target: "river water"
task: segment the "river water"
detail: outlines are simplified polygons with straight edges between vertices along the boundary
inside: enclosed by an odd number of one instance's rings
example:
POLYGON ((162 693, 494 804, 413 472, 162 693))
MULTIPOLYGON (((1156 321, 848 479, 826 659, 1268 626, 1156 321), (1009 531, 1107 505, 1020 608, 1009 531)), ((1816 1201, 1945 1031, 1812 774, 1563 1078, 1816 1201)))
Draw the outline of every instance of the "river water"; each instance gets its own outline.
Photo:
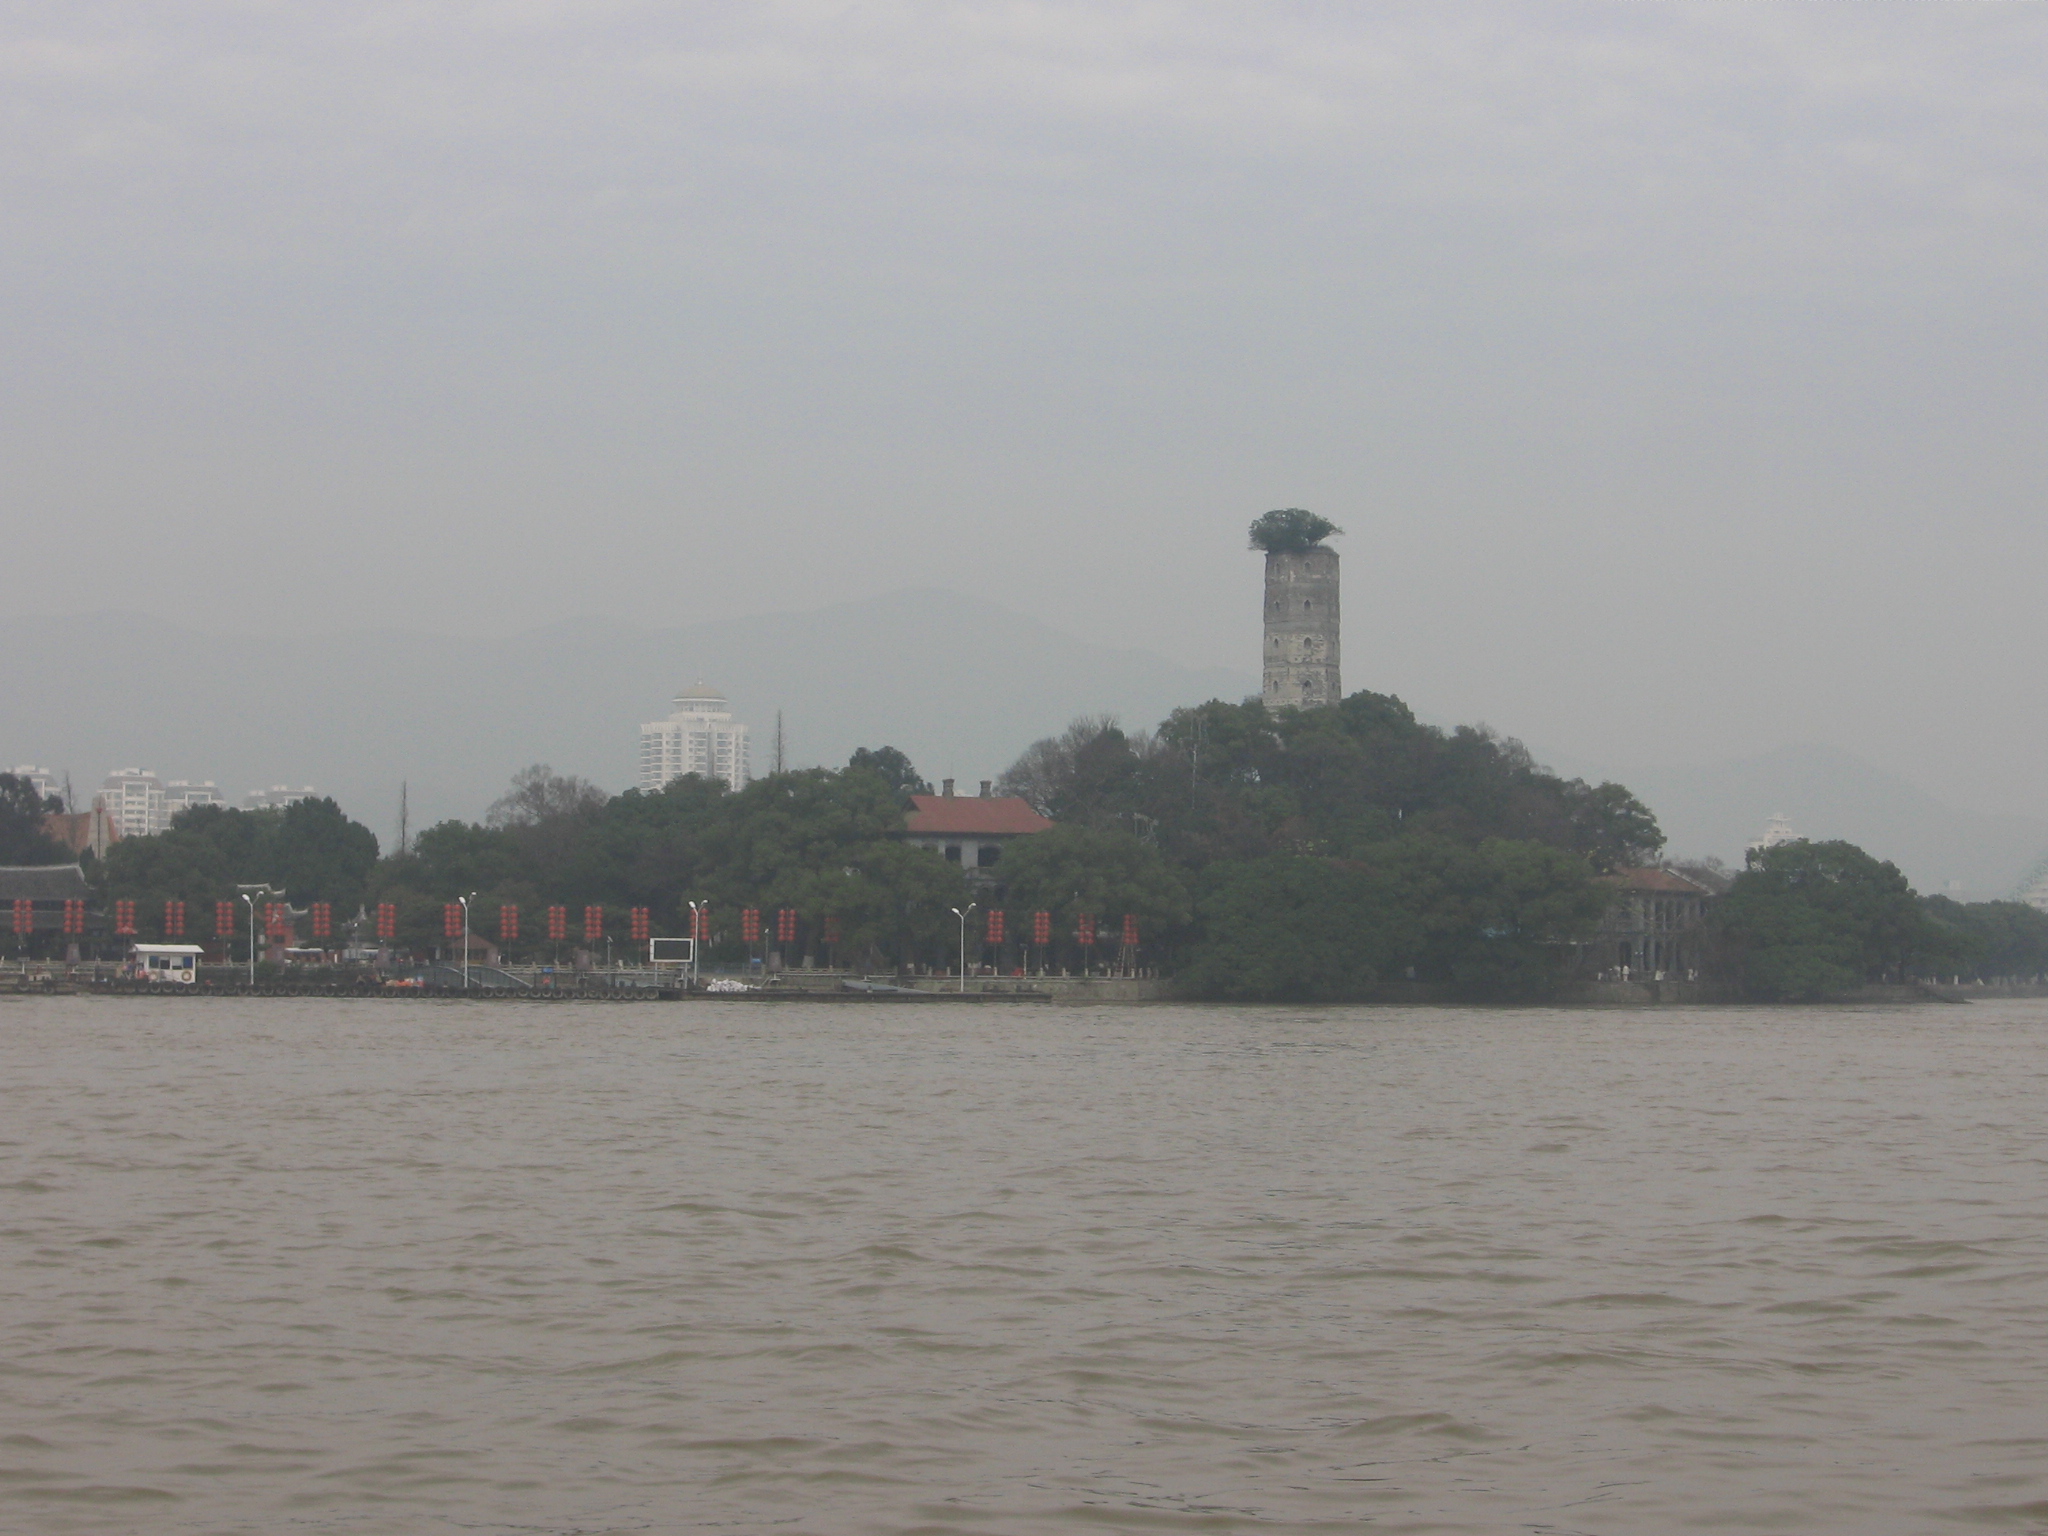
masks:
POLYGON ((606 1006, 307 1000, 0 1000, 0 1530, 30 1532, 980 1532, 2048 1532, 2048 1002, 1900 1009, 1617 1012, 696 1003, 606 1006))

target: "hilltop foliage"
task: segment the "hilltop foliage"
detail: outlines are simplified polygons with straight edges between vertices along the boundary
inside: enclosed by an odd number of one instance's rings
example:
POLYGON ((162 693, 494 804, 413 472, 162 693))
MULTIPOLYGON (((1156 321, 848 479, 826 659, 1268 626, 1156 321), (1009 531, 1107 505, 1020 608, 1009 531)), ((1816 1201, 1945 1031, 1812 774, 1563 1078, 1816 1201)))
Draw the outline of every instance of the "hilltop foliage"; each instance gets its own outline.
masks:
POLYGON ((1192 923, 1166 930, 1180 948, 1184 976, 1208 995, 1336 999, 1408 974, 1485 996, 1538 995, 1555 986, 1572 943, 1596 925, 1608 898, 1596 874, 1653 859, 1664 841, 1651 813, 1621 786, 1560 779, 1537 766, 1523 746, 1478 727, 1444 731, 1418 723, 1400 699, 1361 692, 1327 708, 1270 712, 1257 702, 1211 703, 1175 712, 1154 734, 1127 735, 1106 717, 1088 717, 1026 749, 1000 783, 1060 823, 1068 839, 1115 834, 1154 851, 1162 910, 1174 904, 1166 880, 1193 893, 1192 923))
POLYGON ((1578 852, 1595 873, 1652 860, 1664 843, 1653 814, 1621 786, 1562 779, 1538 767, 1522 744, 1479 727, 1444 730, 1422 724, 1393 696, 1361 692, 1325 708, 1269 712, 1256 699, 1235 705, 1216 701, 1174 712, 1154 735, 1129 736, 1106 717, 1086 718, 1027 749, 999 783, 1060 823, 1141 831, 1176 865, 1196 869, 1220 859, 1246 859, 1278 854, 1354 858, 1397 837, 1425 834, 1469 845, 1491 838, 1529 841, 1578 852))

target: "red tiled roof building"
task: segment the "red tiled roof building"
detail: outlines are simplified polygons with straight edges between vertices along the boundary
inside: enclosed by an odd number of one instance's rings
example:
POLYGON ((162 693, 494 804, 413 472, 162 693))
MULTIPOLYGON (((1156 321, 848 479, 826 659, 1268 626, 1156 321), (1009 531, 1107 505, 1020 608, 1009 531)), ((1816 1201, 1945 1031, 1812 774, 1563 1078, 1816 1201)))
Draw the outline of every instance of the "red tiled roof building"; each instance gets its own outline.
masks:
POLYGON ((912 795, 912 809, 906 814, 904 835, 910 843, 939 850, 950 861, 969 869, 986 869, 998 863, 1003 845, 1016 837, 1044 831, 1055 825, 1021 798, 992 796, 990 781, 982 781, 979 796, 955 796, 952 780, 945 780, 942 795, 912 795))

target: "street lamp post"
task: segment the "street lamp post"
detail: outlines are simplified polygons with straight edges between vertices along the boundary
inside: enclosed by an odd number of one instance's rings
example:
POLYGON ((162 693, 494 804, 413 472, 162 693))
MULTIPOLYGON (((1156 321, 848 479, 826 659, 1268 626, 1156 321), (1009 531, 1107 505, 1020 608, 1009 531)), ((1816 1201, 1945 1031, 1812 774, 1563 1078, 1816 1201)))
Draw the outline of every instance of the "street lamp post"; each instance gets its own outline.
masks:
POLYGON ((708 912, 708 904, 690 900, 687 905, 691 913, 691 929, 690 972, 693 985, 701 981, 700 946, 702 940, 701 935, 708 932, 708 917, 701 915, 708 912))
POLYGON ((469 986, 470 952, 470 910, 471 904, 476 892, 457 897, 463 909, 463 934, 462 983, 465 994, 469 986))
POLYGON ((250 928, 248 970, 249 986, 253 992, 256 957, 256 913, 258 896, 283 896, 284 892, 273 889, 266 883, 256 884, 237 884, 241 899, 248 903, 250 928))
POLYGON ((965 928, 968 915, 977 909, 977 903, 970 903, 966 909, 951 909, 959 920, 960 932, 960 968, 959 991, 964 995, 965 989, 966 951, 965 928))

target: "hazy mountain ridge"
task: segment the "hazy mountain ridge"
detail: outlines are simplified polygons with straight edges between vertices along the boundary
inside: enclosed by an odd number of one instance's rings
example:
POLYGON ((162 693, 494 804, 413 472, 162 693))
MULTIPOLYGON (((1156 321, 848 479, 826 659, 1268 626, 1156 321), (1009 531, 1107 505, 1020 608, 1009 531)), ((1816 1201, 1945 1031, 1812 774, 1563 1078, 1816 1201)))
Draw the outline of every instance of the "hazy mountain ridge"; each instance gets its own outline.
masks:
MULTIPOLYGON (((0 620, 10 670, 0 701, 0 767, 28 761, 70 772, 82 803, 109 768, 135 763, 168 778, 215 778, 232 804, 257 785, 314 783, 387 839, 395 832, 400 780, 408 781, 414 828, 451 816, 476 819, 518 768, 538 760, 618 790, 634 782, 639 723, 666 715, 672 693, 700 678, 723 689, 752 729, 755 772, 771 767, 775 710, 783 709, 791 765, 842 763, 855 746, 898 745, 933 779, 996 777, 1028 743, 1084 713, 1116 713, 1129 728, 1151 727, 1177 706, 1254 693, 1253 674, 1185 667, 1146 651, 1096 646, 996 604, 942 590, 901 590, 812 610, 649 630, 600 617, 553 623, 498 639, 386 629, 257 637, 205 632, 132 613, 0 620)), ((1807 744, 1717 763, 1619 770, 1559 756, 1564 772, 1623 781, 1656 811, 1675 855, 1715 854, 1735 865, 1771 815, 1783 811, 1802 835, 1845 838, 1899 864, 1923 891, 1960 881, 1972 900, 2007 895, 2048 845, 2048 819, 1958 811, 1904 780, 1837 748, 1807 744)))
POLYGON ((1 767, 29 761, 70 773, 82 802, 111 767, 137 764, 169 778, 215 779, 232 804, 257 785, 314 783, 388 840, 395 830, 400 780, 408 781, 413 827, 452 816, 476 819, 517 768, 539 760, 617 791, 634 783, 640 723, 667 715, 672 694, 700 679, 723 689, 751 731, 755 773, 771 767, 776 710, 783 710, 790 765, 840 764, 856 746, 898 745, 931 777, 995 778, 1031 740, 1062 729, 1077 713, 1115 713, 1130 727, 1150 727, 1176 706, 1257 692, 1253 674, 1185 667, 1146 651, 1096 646, 993 603, 946 591, 909 589, 805 611, 651 630, 597 617, 554 623, 505 637, 472 638, 396 629, 249 637, 212 633, 133 613, 0 620, 12 677, 0 700, 1 767))
POLYGON ((1699 765, 1638 769, 1615 775, 1656 810, 1674 855, 1715 855, 1739 867, 1746 844, 1760 836, 1772 814, 1785 813, 1797 834, 1817 839, 1845 839, 1897 864, 1923 892, 1938 892, 1960 881, 1960 895, 1972 901, 2007 897, 2048 846, 2048 818, 1959 811, 1907 781, 1852 754, 1824 744, 1804 742, 1752 757, 1699 765))

